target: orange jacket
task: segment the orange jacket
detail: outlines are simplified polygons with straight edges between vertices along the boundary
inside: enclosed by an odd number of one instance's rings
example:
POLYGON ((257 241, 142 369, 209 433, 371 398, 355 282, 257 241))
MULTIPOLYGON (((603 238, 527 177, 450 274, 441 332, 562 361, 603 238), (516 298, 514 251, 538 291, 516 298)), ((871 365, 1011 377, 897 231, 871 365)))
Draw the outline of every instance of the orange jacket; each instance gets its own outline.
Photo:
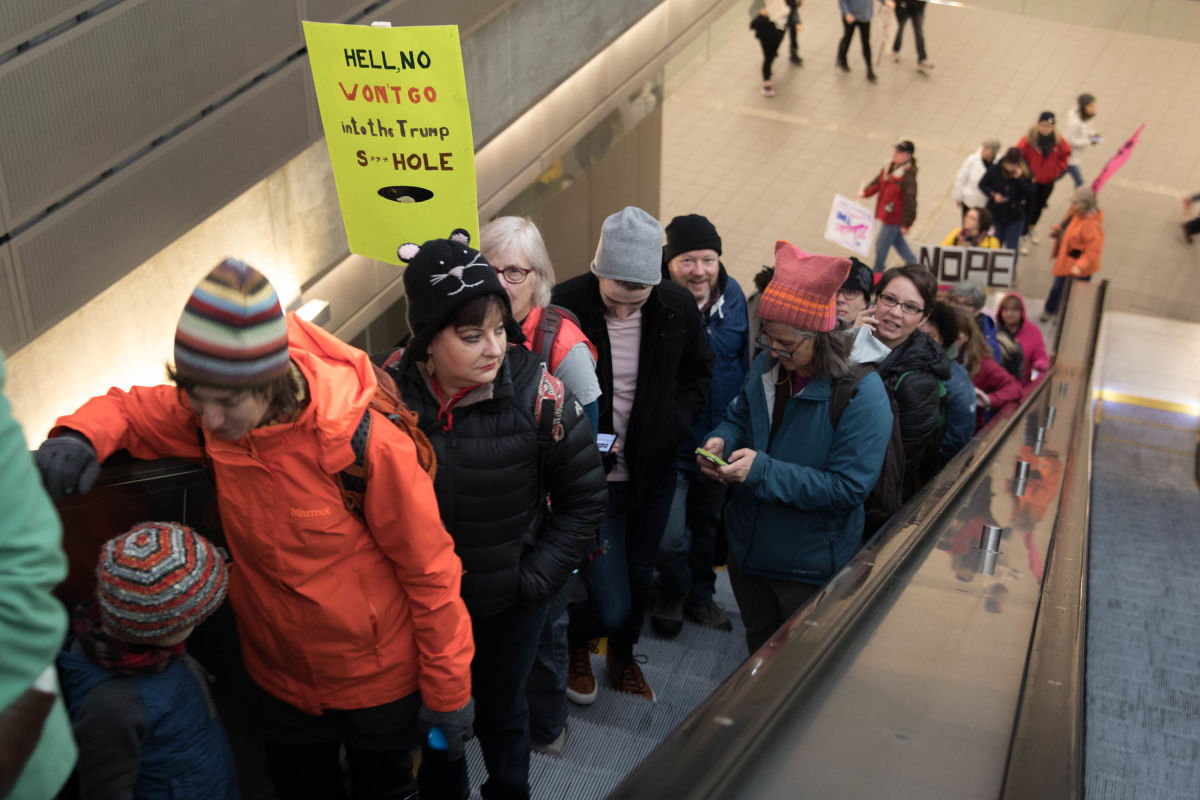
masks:
POLYGON ((1100 270, 1100 258, 1104 240, 1103 224, 1103 211, 1081 215, 1071 214, 1052 230, 1051 235, 1058 234, 1059 239, 1054 249, 1055 262, 1052 274, 1057 277, 1086 277, 1100 270), (1074 265, 1080 269, 1078 273, 1071 272, 1074 265), (1080 251, 1077 257, 1071 256, 1072 251, 1080 251))
MULTIPOLYGON (((216 481, 223 528, 234 557, 229 596, 236 615, 247 672, 263 690, 307 713, 378 706, 420 690, 424 704, 439 712, 463 707, 471 695, 469 666, 474 652, 470 619, 459 594, 462 567, 440 518, 431 479, 417 464, 413 441, 378 415, 373 421, 367 456, 366 525, 344 507, 336 476, 354 460, 350 439, 374 392, 375 380, 367 355, 290 314, 288 324, 290 356, 306 379, 311 400, 295 422, 257 428, 235 443, 204 437, 216 481)), ((67 427, 88 436, 101 461, 121 448, 142 459, 172 457, 201 459, 198 419, 172 385, 113 390, 57 421, 53 434, 67 427)))

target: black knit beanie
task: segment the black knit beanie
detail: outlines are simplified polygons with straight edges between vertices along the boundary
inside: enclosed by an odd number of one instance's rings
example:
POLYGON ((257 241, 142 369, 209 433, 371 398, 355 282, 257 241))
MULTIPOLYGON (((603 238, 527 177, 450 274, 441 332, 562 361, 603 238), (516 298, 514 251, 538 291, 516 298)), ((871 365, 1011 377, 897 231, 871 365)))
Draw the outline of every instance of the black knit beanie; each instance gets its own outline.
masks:
POLYGON ((455 229, 448 239, 430 240, 419 246, 413 243, 402 244, 397 251, 401 261, 407 264, 403 278, 408 304, 407 314, 412 336, 409 346, 418 357, 423 357, 429 344, 458 308, 479 297, 493 294, 501 299, 506 315, 506 329, 510 343, 524 342, 519 325, 511 319, 511 305, 509 297, 490 264, 478 251, 468 246, 470 234, 462 229, 455 229))
POLYGON ((663 258, 665 263, 682 253, 697 250, 711 249, 721 255, 722 249, 721 239, 712 223, 706 217, 696 214, 676 216, 666 227, 665 231, 667 242, 664 247, 663 258))

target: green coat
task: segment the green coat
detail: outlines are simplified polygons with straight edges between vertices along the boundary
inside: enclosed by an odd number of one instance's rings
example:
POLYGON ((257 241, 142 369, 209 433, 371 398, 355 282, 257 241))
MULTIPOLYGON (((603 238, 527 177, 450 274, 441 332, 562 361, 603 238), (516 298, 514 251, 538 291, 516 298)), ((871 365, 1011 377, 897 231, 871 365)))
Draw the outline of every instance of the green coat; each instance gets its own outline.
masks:
MULTIPOLYGON (((51 592, 67 575, 67 561, 61 546, 61 526, 56 512, 44 489, 19 425, 12 416, 10 405, 3 394, 4 362, 0 355, 0 507, 5 510, 0 516, 0 709, 5 708, 34 683, 56 657, 67 629, 67 614, 51 592)), ((48 800, 56 795, 70 774, 76 759, 76 748, 60 695, 45 723, 40 739, 9 797, 24 800, 48 800)))

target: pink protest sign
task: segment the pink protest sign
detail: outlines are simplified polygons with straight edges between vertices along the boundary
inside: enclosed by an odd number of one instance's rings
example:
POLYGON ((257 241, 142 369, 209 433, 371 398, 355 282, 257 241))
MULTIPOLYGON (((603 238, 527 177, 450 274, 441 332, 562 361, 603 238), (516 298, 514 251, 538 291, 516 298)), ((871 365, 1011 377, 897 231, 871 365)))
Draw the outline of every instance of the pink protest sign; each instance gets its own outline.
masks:
POLYGON ((1115 154, 1104 166, 1091 185, 1093 192, 1098 193, 1102 187, 1117 170, 1127 162, 1134 147, 1137 143, 1146 123, 1142 123, 1129 139, 1125 141, 1115 154))

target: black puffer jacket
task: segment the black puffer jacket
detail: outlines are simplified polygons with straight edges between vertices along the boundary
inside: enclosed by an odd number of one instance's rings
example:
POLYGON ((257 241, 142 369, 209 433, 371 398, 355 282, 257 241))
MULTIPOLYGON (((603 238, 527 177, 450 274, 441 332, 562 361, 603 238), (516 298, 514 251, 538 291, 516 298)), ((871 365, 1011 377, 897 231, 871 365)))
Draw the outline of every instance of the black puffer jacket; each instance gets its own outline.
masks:
POLYGON ((899 413, 899 423, 905 459, 903 495, 906 500, 915 492, 918 478, 927 479, 936 467, 936 455, 940 447, 941 429, 941 403, 938 381, 947 382, 951 373, 950 362, 941 347, 925 333, 916 330, 878 365, 878 373, 895 399, 899 413))
MULTIPOLYGON (((642 328, 635 398, 625 439, 621 444, 630 474, 632 501, 636 503, 646 489, 657 485, 668 471, 674 471, 679 446, 691 438, 691 430, 704 410, 713 357, 705 341, 700 315, 691 293, 669 281, 658 284, 642 308, 642 328)), ((569 309, 579 318, 582 331, 598 349, 597 374, 603 394, 599 400, 599 431, 612 432, 613 369, 604 306, 596 276, 589 272, 554 286, 551 301, 569 309)))
POLYGON ((432 392, 424 365, 411 359, 411 351, 389 370, 408 405, 418 414, 420 427, 433 443, 438 462, 435 486, 441 518, 463 563, 462 596, 473 617, 488 618, 521 601, 530 606, 543 606, 555 595, 592 546, 607 504, 606 479, 590 423, 573 395, 566 393, 562 412, 563 438, 540 447, 533 407, 542 373, 541 359, 523 347, 511 346, 493 384, 472 391, 454 406, 452 415, 439 420, 440 404, 432 392))

